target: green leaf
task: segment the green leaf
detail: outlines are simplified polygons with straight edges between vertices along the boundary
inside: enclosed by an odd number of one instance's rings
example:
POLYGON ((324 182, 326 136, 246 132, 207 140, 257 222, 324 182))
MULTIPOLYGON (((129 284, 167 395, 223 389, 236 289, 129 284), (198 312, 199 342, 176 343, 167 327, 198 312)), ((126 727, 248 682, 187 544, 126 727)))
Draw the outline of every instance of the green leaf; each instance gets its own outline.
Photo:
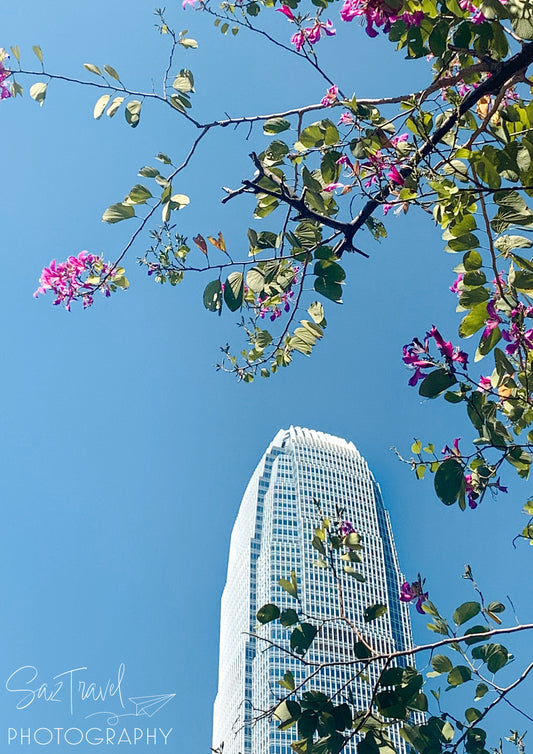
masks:
POLYGON ((150 166, 145 166, 140 169, 138 174, 143 177, 154 178, 158 175, 160 175, 159 171, 155 168, 150 166))
POLYGON ((483 302, 474 306, 463 319, 459 326, 459 335, 463 338, 468 338, 483 327, 488 317, 487 310, 487 304, 483 302))
POLYGON ((243 274, 240 272, 232 272, 228 277, 224 286, 224 300, 230 311, 234 312, 242 306, 244 285, 243 280, 243 274))
POLYGON ((481 712, 475 708, 469 708, 465 710, 465 718, 469 723, 473 723, 481 717, 481 712))
POLYGON ((171 158, 167 155, 165 153, 159 152, 154 158, 165 164, 172 164, 171 158))
POLYGON ((317 632, 317 628, 311 624, 307 623, 302 623, 293 630, 290 640, 290 646, 293 651, 300 655, 304 655, 315 638, 317 632))
POLYGON ((218 279, 209 283, 208 283, 204 291, 203 298, 203 302, 206 309, 213 312, 220 312, 222 307, 222 290, 221 281, 218 279))
MULTIPOLYGON (((37 45, 33 45, 32 48, 33 51, 36 56, 41 63, 42 65, 43 61, 43 56, 41 48, 37 45)), ((18 61, 19 59, 20 58, 15 55, 15 56, 16 57, 18 61)))
POLYGON ((106 116, 113 117, 117 111, 124 100, 124 97, 120 96, 116 96, 112 101, 107 110, 106 116))
POLYGON ((470 271, 478 270, 482 265, 482 259, 480 253, 474 250, 471 250, 466 253, 463 258, 463 263, 465 270, 470 271))
POLYGON ((247 272, 246 279, 246 283, 248 287, 252 292, 257 293, 261 293, 264 289, 265 284, 265 280, 264 276, 260 270, 256 268, 252 268, 247 272))
POLYGON ((191 71, 187 69, 182 69, 176 77, 173 83, 173 88, 180 92, 186 93, 191 91, 194 92, 194 79, 193 75, 191 71))
POLYGON ((118 203, 112 205, 106 209, 102 217, 102 221, 112 224, 131 218, 135 216, 135 211, 133 206, 122 203, 118 203))
POLYGON ((320 327, 325 327, 324 309, 321 303, 317 301, 312 303, 308 308, 308 312, 311 317, 316 324, 322 326, 320 327))
POLYGON ((428 374, 422 381, 419 388, 419 394, 424 397, 429 398, 435 398, 450 388, 454 384, 458 382, 454 374, 449 372, 445 368, 440 368, 428 374))
POLYGON ((350 566, 346 565, 344 567, 344 571, 348 574, 355 578, 358 582, 362 583, 366 583, 366 578, 360 573, 350 566))
POLYGON ((279 579, 278 584, 287 592, 293 597, 296 598, 298 597, 297 585, 296 574, 293 569, 291 572, 290 580, 285 579, 283 578, 279 579))
POLYGON ((31 97, 41 106, 44 102, 47 92, 47 84, 43 82, 35 82, 30 88, 29 92, 31 97))
POLYGON ((522 270, 516 270, 515 273, 513 284, 516 289, 524 291, 533 291, 533 273, 522 270))
POLYGON ((190 202, 190 198, 183 194, 172 194, 169 200, 170 208, 173 210, 178 210, 182 209, 187 206, 190 202))
POLYGON ((281 614, 280 619, 281 624, 285 627, 288 627, 297 623, 298 621, 298 613, 291 608, 283 610, 281 614))
POLYGON ((114 79, 120 82, 120 78, 118 72, 111 66, 107 64, 105 64, 103 68, 104 68, 105 73, 106 73, 114 79))
MULTIPOLYGON (((476 634, 481 634, 485 633, 489 631, 489 627, 482 625, 476 625, 465 631, 465 635, 476 634)), ((480 642, 486 639, 483 637, 476 637, 478 638, 473 638, 465 640, 465 644, 469 646, 480 642)))
POLYGON ((146 203, 146 200, 152 197, 151 193, 146 187, 141 184, 136 184, 131 190, 125 200, 125 204, 142 204, 146 203))
POLYGON ((493 601, 488 604, 487 609, 488 612, 496 613, 500 613, 505 611, 505 607, 501 602, 495 601, 493 601))
POLYGON ((471 678, 471 671, 469 667, 465 666, 457 666, 452 669, 448 675, 447 679, 450 686, 454 687, 459 685, 470 680, 471 678))
POLYGON ((477 701, 481 699, 489 690, 488 686, 483 683, 481 683, 477 685, 476 689, 476 693, 474 701, 477 701))
MULTIPOLYGON (((99 67, 94 64, 88 63, 83 63, 84 67, 90 72, 96 75, 101 76, 102 76, 102 73, 99 67)), ((41 61, 42 63, 42 59, 41 57, 41 61)))
POLYGON ((291 691, 295 690, 295 682, 294 677, 291 671, 286 671, 284 674, 283 679, 277 681, 278 685, 279 685, 291 691))
POLYGON ((290 122, 282 118, 278 117, 267 120, 264 124, 263 129, 265 134, 276 134, 284 131, 290 128, 290 122))
POLYGON ((470 602, 466 602, 459 606, 454 612, 452 617, 454 621, 458 626, 463 624, 478 614, 481 609, 480 603, 472 601, 470 602))
POLYGON ((497 644, 491 644, 491 651, 487 659, 487 668, 491 673, 495 673, 507 663, 509 659, 509 655, 508 651, 504 646, 497 644))
POLYGON ((388 610, 387 606, 383 604, 378 603, 369 606, 365 609, 363 615, 365 622, 370 622, 386 614, 388 610))
POLYGON ((443 673, 447 673, 453 669, 453 665, 449 658, 445 655, 437 654, 431 660, 431 664, 435 671, 440 674, 443 673))
POLYGON ((284 730, 295 724, 301 715, 301 710, 300 706, 297 702, 290 700, 286 700, 276 707, 273 716, 275 719, 281 721, 277 729, 284 730))
POLYGON ((316 277, 314 284, 314 290, 325 297, 337 303, 342 303, 342 286, 338 283, 329 281, 325 278, 321 277, 316 277))
POLYGON ((272 621, 277 619, 280 615, 280 609, 274 604, 270 603, 263 606, 259 609, 257 613, 257 617, 258 621, 262 624, 266 624, 272 621))
POLYGON ((449 721, 446 721, 443 726, 441 732, 442 738, 447 742, 452 742, 455 732, 454 728, 449 721))
POLYGON ((450 458, 443 461, 440 465, 435 475, 434 481, 434 485, 437 495, 442 502, 447 505, 453 504, 457 498, 464 483, 463 469, 460 463, 454 459, 450 458))
POLYGON ((142 105, 141 101, 137 100, 132 100, 127 103, 125 110, 125 117, 128 124, 133 128, 137 127, 139 123, 140 119, 140 114, 142 105))
POLYGON ((93 113, 94 119, 100 119, 103 114, 108 103, 110 99, 110 94, 105 94, 100 97, 97 101, 94 107, 93 113))

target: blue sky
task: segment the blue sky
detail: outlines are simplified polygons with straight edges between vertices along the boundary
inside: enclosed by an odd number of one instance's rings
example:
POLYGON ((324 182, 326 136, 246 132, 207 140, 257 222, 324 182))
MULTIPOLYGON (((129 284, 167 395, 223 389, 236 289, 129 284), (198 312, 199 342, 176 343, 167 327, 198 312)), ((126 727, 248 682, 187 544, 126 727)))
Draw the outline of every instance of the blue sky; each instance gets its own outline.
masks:
MULTIPOLYGON (((474 596, 460 577, 468 561, 488 599, 512 598, 521 622, 531 621, 528 548, 511 540, 523 524, 520 510, 528 492, 525 484, 513 484, 509 495, 487 500, 476 512, 445 509, 435 498, 430 481, 420 482, 393 456, 391 445, 408 454, 413 435, 441 447, 458 433, 470 437, 460 414, 421 400, 408 386, 400 346, 435 323, 452 339, 458 323, 449 291, 453 264, 428 216, 388 219, 389 238, 382 244, 363 238, 371 259, 349 258, 344 306, 327 305, 328 332, 311 359, 297 356, 290 369, 247 387, 214 370, 219 346, 240 336, 230 316, 215 317, 201 306, 202 280, 192 278, 177 288, 158 287, 135 263, 149 244, 144 236, 125 261, 131 289, 69 314, 45 298, 32 298, 42 266, 85 249, 112 259, 133 231, 126 222, 112 228, 99 221, 105 207, 123 198, 137 179, 137 170, 161 150, 181 161, 193 133, 175 115, 145 104, 139 128, 131 130, 121 116, 92 120, 96 91, 53 83, 42 108, 28 98, 1 102, 3 149, 0 302, 5 326, 0 415, 3 441, 1 562, 3 576, 2 680, 24 665, 38 668, 37 686, 66 671, 87 666, 82 679, 105 685, 125 664, 124 696, 176 694, 149 724, 173 732, 166 747, 162 740, 145 750, 208 751, 217 674, 219 601, 224 581, 230 531, 249 475, 278 429, 291 424, 312 427, 353 440, 373 469, 390 511, 403 570, 412 580, 422 571, 433 600, 447 610, 474 596)), ((2 45, 20 44, 23 66, 39 67, 30 46, 41 44, 47 69, 87 79, 82 63, 112 64, 131 88, 151 90, 165 64, 165 41, 155 32, 152 8, 139 0, 124 3, 19 0, 4 9, 2 45)), ((170 22, 199 40, 197 51, 180 51, 178 66, 191 68, 196 79, 195 112, 202 118, 275 111, 320 100, 325 88, 320 78, 285 54, 243 34, 224 38, 203 14, 169 7, 170 22)), ((221 185, 237 186, 250 171, 247 153, 267 144, 261 131, 224 131, 206 143, 175 189, 191 196, 191 204, 178 217, 184 235, 223 233, 232 249, 242 246, 251 216, 249 200, 220 205, 221 185)), ((407 64, 392 53, 385 39, 369 40, 355 23, 339 31, 339 39, 319 42, 324 65, 345 91, 364 97, 408 92, 423 82, 424 63, 407 64)), ((15 709, 22 695, 7 691, 4 679, 0 685, 0 741, 12 729, 77 725, 93 708, 85 701, 70 715, 65 703, 37 699, 25 709, 15 709)), ((286 37, 291 29, 282 16, 271 21, 277 34, 286 37)), ((421 642, 431 638, 414 612, 415 636, 421 642)), ((525 727, 505 711, 505 724, 525 727)))

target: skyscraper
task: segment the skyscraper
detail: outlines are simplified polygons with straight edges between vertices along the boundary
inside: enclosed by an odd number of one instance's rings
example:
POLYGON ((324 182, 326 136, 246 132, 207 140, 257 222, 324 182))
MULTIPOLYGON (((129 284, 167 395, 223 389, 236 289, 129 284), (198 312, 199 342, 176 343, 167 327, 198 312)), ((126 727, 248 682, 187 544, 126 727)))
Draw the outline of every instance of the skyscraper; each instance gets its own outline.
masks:
MULTIPOLYGON (((321 517, 314 500, 319 502, 324 515, 334 517, 338 508, 364 539, 364 559, 357 569, 366 578, 362 584, 346 573, 341 574, 345 613, 356 626, 362 627, 375 648, 384 652, 407 649, 412 645, 410 621, 407 606, 398 599, 402 580, 389 518, 382 501, 380 491, 364 459, 351 442, 317 431, 295 427, 279 431, 255 470, 246 489, 232 533, 226 585, 222 596, 218 694, 214 706, 213 747, 224 743, 224 754, 286 754, 297 733, 293 727, 283 732, 260 713, 272 708, 284 692, 276 682, 290 669, 297 683, 303 679, 307 670, 281 650, 254 637, 255 632, 276 644, 287 644, 287 632, 277 620, 257 630, 257 609, 270 602, 282 608, 295 607, 295 601, 278 585, 279 578, 288 578, 292 569, 296 572, 303 609, 320 619, 329 618, 305 658, 315 661, 353 659, 354 637, 343 622, 334 620, 339 613, 337 586, 329 569, 316 567, 317 553, 310 542, 321 517), (388 606, 387 614, 366 625, 362 616, 366 607, 378 603, 388 606)), ((313 679, 312 689, 328 693, 345 686, 361 708, 369 703, 378 668, 370 669, 370 682, 354 676, 353 666, 324 667, 313 679)), ((396 729, 392 734, 399 753, 407 750, 396 729)), ((355 752, 355 740, 344 749, 348 753, 355 752)))

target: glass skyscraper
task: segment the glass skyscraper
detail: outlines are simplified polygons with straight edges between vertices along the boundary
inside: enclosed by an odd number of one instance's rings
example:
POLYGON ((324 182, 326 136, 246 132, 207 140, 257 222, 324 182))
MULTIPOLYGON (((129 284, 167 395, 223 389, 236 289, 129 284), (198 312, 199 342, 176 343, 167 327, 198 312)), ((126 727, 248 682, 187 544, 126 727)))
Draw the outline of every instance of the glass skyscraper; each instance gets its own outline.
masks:
MULTIPOLYGON (((407 649, 413 645, 407 604, 399 601, 401 577, 389 518, 376 483, 364 459, 352 443, 318 431, 295 427, 279 431, 258 465, 246 489, 232 533, 226 585, 222 596, 218 694, 214 706, 213 748, 224 744, 224 754, 287 754, 297 735, 295 726, 283 732, 262 713, 272 708, 285 692, 276 682, 290 669, 297 683, 310 671, 284 652, 252 635, 257 634, 286 647, 291 630, 282 627, 278 620, 257 629, 257 609, 270 602, 284 609, 298 605, 278 584, 279 578, 288 578, 292 569, 296 572, 302 609, 319 619, 329 618, 305 656, 310 661, 353 660, 354 635, 343 622, 334 620, 339 614, 338 590, 330 570, 315 566, 318 554, 311 544, 315 528, 320 524, 320 514, 313 500, 319 501, 323 515, 335 518, 337 508, 343 509, 342 519, 349 521, 363 538, 364 560, 356 569, 366 578, 363 584, 341 571, 345 614, 357 626, 362 628, 375 649, 385 652, 407 649), (388 606, 387 614, 367 624, 362 617, 366 607, 378 603, 388 606)), ((354 665, 323 668, 313 679, 309 688, 329 694, 342 687, 361 709, 368 705, 379 669, 371 665, 368 680, 355 677, 354 665)), ((407 749, 396 728, 390 733, 400 754, 407 749)), ((349 754, 355 752, 356 743, 353 739, 344 750, 349 754)))

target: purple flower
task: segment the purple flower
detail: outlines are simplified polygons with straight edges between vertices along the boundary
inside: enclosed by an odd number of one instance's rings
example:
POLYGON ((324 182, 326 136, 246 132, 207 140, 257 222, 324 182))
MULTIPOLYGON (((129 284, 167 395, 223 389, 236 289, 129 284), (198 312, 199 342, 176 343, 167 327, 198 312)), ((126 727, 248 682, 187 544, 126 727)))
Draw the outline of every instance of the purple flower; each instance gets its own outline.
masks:
POLYGON ((421 580, 420 573, 417 580, 412 583, 406 582, 402 583, 399 599, 404 602, 411 602, 416 601, 416 610, 421 614, 425 614, 422 608, 422 604, 428 599, 428 592, 423 592, 423 585, 426 580, 421 580))
POLYGON ((355 533, 355 530, 351 522, 347 521, 343 521, 340 526, 340 534, 344 537, 350 534, 355 533))
POLYGON ((482 339, 488 338, 494 329, 497 328, 501 321, 501 320, 495 309, 495 302, 492 298, 487 305, 487 313, 489 316, 485 323, 485 328, 482 334, 482 339))

